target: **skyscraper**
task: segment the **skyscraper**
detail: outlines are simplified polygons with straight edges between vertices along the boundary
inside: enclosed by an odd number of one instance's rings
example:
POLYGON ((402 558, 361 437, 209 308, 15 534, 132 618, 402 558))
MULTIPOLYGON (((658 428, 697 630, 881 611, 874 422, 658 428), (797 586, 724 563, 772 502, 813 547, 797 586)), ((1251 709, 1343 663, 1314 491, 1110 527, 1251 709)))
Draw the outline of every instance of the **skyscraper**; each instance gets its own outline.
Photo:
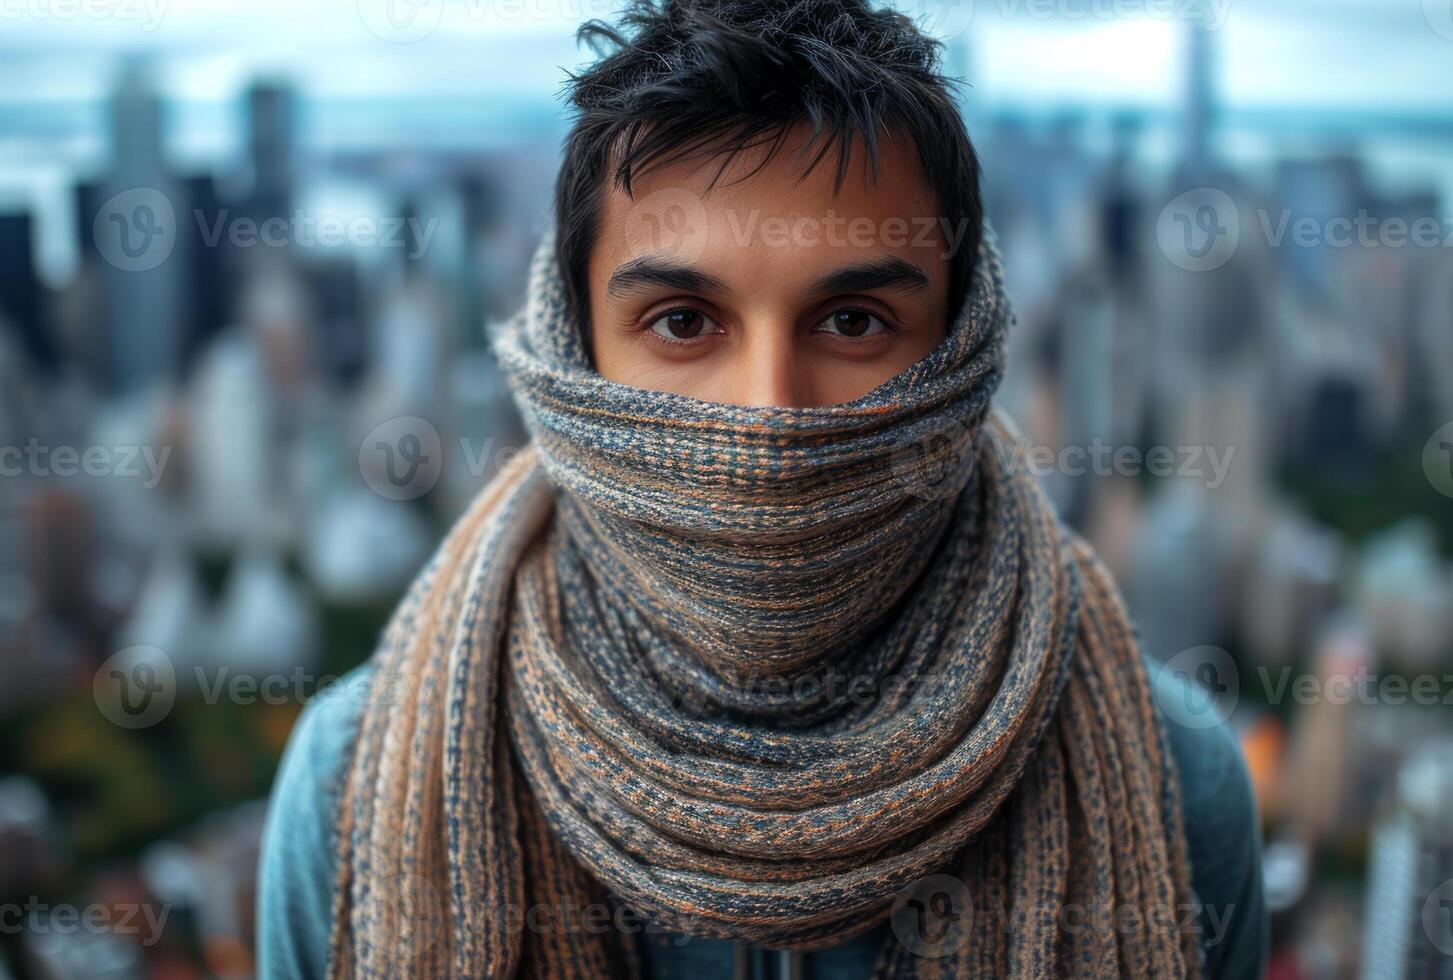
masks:
POLYGON ((107 236, 99 250, 107 352, 107 383, 120 393, 140 389, 175 375, 179 367, 185 288, 181 249, 165 250, 164 241, 177 245, 177 223, 189 218, 180 187, 168 175, 163 153, 162 106, 142 63, 131 63, 124 69, 110 106, 112 157, 97 213, 82 216, 94 236, 107 236))
POLYGON ((1453 814, 1446 802, 1453 797, 1453 745, 1445 741, 1429 743, 1407 760, 1400 774, 1396 808, 1374 831, 1366 903, 1361 976, 1366 980, 1448 980, 1453 977, 1453 814))

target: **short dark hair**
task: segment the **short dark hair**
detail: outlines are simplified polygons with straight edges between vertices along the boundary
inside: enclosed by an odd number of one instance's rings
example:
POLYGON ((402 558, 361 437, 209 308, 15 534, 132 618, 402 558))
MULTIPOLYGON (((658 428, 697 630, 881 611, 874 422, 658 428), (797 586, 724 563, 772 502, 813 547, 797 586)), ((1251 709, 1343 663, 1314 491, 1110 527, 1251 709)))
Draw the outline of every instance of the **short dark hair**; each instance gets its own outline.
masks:
POLYGON ((556 247, 571 312, 583 329, 589 324, 588 259, 597 234, 601 202, 608 177, 629 194, 634 173, 705 150, 725 152, 728 160, 743 149, 766 143, 770 160, 795 125, 811 125, 816 152, 803 168, 806 174, 836 148, 838 186, 844 181, 854 141, 862 141, 876 177, 880 132, 904 132, 911 140, 944 219, 966 229, 961 246, 951 257, 950 302, 955 311, 963 300, 982 237, 983 217, 979 164, 953 95, 954 81, 939 73, 941 45, 898 11, 871 9, 864 0, 631 0, 615 26, 593 19, 580 27, 577 36, 601 57, 565 86, 576 117, 566 141, 556 192, 556 247))

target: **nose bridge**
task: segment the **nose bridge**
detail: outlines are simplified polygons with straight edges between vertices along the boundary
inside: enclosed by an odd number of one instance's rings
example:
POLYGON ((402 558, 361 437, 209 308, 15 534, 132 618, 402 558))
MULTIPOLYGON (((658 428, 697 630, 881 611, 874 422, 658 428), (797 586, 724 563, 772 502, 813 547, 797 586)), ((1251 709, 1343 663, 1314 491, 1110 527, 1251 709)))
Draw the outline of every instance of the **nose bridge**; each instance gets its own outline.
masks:
POLYGON ((793 322, 778 313, 767 310, 754 314, 743 326, 745 338, 743 345, 738 386, 740 403, 756 407, 804 407, 808 402, 808 379, 803 376, 803 366, 799 361, 793 322))

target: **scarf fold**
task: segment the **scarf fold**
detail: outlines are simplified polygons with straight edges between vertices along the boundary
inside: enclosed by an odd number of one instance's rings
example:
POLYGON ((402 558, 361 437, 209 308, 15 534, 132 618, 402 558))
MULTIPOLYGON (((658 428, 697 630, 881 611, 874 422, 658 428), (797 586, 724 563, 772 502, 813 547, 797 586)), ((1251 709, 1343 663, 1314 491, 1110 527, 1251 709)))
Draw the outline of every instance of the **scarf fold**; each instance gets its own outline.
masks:
POLYGON ((586 978, 640 975, 638 932, 653 928, 784 948, 822 948, 891 921, 877 977, 1185 976, 1198 974, 1195 934, 1178 928, 1191 897, 1177 787, 1133 634, 1113 583, 1085 545, 1061 527, 1029 475, 1013 467, 1015 434, 990 409, 1010 318, 993 236, 985 242, 968 299, 938 349, 857 402, 814 409, 739 408, 613 384, 595 373, 567 313, 551 240, 536 253, 526 310, 500 331, 495 344, 533 442, 478 498, 409 591, 382 638, 344 787, 329 973, 335 977, 586 978))

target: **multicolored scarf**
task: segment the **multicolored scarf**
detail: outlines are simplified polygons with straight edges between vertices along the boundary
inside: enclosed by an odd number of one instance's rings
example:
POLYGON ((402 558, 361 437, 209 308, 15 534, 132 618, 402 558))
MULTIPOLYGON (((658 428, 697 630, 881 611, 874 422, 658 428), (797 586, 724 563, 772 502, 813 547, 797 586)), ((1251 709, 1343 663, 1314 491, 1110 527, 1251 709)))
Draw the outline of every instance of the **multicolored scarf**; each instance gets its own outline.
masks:
POLYGON ((383 638, 344 790, 331 957, 332 977, 593 978, 639 974, 638 931, 653 928, 783 948, 816 949, 893 922, 876 967, 878 977, 1166 977, 1198 974, 1195 936, 1176 927, 1190 893, 1176 782, 1131 628, 1112 582, 1085 545, 1059 524, 1029 475, 1013 467, 1013 432, 989 410, 1010 317, 995 243, 985 243, 968 299, 936 351, 853 403, 803 409, 733 407, 613 384, 595 372, 566 308, 551 241, 534 259, 527 309, 496 336, 497 352, 532 435, 532 445, 479 496, 401 604, 383 638))

